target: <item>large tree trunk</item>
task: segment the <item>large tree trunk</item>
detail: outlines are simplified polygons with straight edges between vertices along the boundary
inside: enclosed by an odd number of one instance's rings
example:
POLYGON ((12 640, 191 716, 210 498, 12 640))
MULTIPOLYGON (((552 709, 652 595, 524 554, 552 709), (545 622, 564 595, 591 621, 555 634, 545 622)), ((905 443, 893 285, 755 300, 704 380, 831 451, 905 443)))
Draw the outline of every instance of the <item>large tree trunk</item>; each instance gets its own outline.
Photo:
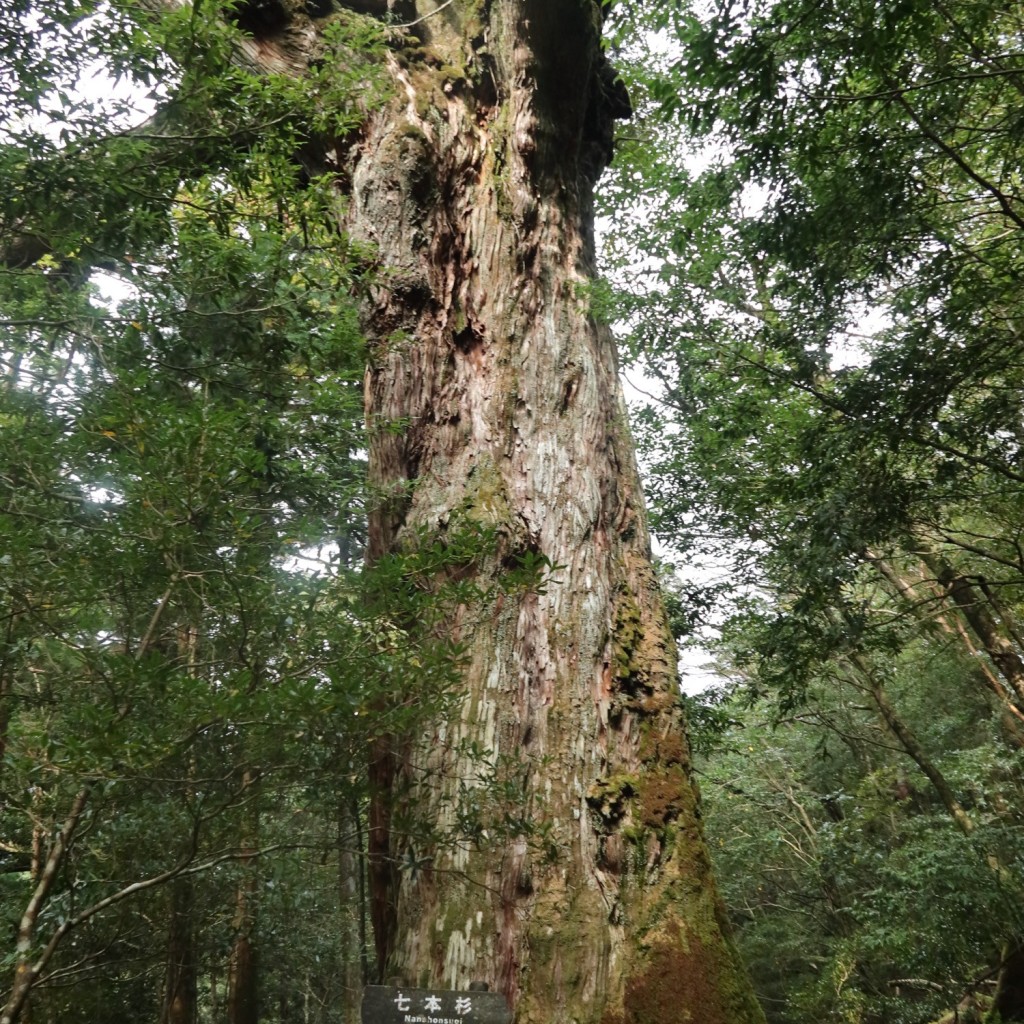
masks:
MULTIPOLYGON (((504 775, 523 784, 519 807, 547 830, 510 839, 499 852, 438 848, 429 869, 400 875, 392 867, 410 853, 375 819, 377 923, 385 976, 409 984, 464 988, 479 981, 507 995, 520 1021, 735 1022, 762 1019, 722 932, 722 916, 704 850, 679 701, 675 651, 652 569, 641 496, 610 332, 588 313, 587 287, 593 275, 591 185, 610 155, 611 118, 625 102, 601 54, 599 5, 591 0, 459 0, 441 5, 425 0, 418 5, 423 50, 393 65, 395 97, 369 121, 351 169, 353 196, 346 228, 375 247, 382 271, 365 316, 372 349, 366 388, 372 482, 382 499, 370 522, 371 558, 412 543, 420 530, 439 537, 469 521, 496 529, 501 550, 477 566, 485 584, 525 557, 541 555, 560 568, 545 593, 510 593, 494 601, 473 633, 462 711, 395 761, 399 774, 442 781, 415 793, 416 804, 432 818, 449 821, 457 785, 482 773, 460 754, 460 741, 475 741, 504 775)), ((376 752, 378 784, 390 779, 390 756, 376 752)))
MULTIPOLYGON (((652 567, 640 488, 617 373, 614 340, 587 310, 593 269, 591 186, 611 155, 611 120, 629 107, 601 52, 599 0, 342 0, 360 13, 403 18, 422 46, 397 48, 389 60, 395 93, 370 115, 344 160, 353 195, 343 227, 375 250, 380 272, 364 311, 372 358, 366 384, 372 482, 379 497, 368 532, 370 559, 477 523, 495 531, 499 548, 474 564, 484 586, 540 557, 559 568, 545 590, 510 590, 454 628, 471 647, 461 712, 436 725, 435 734, 373 750, 370 763, 378 797, 368 828, 380 974, 410 985, 468 988, 474 981, 506 994, 521 1024, 552 1021, 651 1024, 674 1021, 728 1024, 764 1020, 729 946, 704 847, 679 698, 675 650, 652 567), (459 789, 488 774, 477 760, 464 757, 467 740, 520 792, 507 817, 532 817, 539 829, 502 839, 502 848, 408 850, 390 824, 385 794, 400 778, 420 785, 412 803, 427 820, 451 823, 459 789), (396 869, 411 851, 420 871, 396 869)), ((325 12, 329 5, 289 0, 254 0, 235 11, 239 24, 255 34, 246 56, 255 65, 292 74, 322 57, 308 12, 325 12)))

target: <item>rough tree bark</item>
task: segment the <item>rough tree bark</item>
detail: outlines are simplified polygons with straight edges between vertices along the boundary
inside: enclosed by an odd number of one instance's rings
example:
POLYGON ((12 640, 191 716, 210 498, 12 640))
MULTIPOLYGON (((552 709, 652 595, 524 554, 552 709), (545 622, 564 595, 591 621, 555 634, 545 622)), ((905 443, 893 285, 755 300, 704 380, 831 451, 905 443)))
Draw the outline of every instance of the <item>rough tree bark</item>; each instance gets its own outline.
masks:
POLYGON ((382 782, 392 769, 438 782, 415 793, 418 805, 444 821, 458 784, 479 775, 479 766, 460 755, 460 741, 475 741, 501 770, 521 781, 521 811, 544 824, 543 843, 515 836, 499 853, 437 849, 427 869, 403 875, 392 868, 410 852, 391 834, 378 830, 377 925, 385 976, 409 984, 465 988, 478 981, 506 994, 521 1021, 735 1022, 762 1019, 728 945, 703 843, 678 694, 676 655, 652 568, 642 498, 618 379, 614 339, 588 312, 587 288, 594 270, 591 188, 611 155, 611 119, 629 106, 600 49, 600 6, 593 0, 422 0, 404 12, 423 45, 391 60, 395 97, 369 119, 349 161, 352 198, 345 228, 374 247, 383 271, 365 309, 372 361, 365 381, 372 483, 381 497, 370 527, 370 558, 411 543, 419 530, 439 537, 470 520, 497 530, 501 550, 476 568, 485 580, 532 553, 560 567, 545 593, 507 594, 487 609, 473 633, 461 717, 441 723, 406 756, 380 759, 382 782))
POLYGON ((198 1011, 196 938, 194 922, 195 900, 193 880, 188 876, 182 876, 171 882, 169 898, 168 933, 163 1000, 159 1024, 196 1024, 198 1011))

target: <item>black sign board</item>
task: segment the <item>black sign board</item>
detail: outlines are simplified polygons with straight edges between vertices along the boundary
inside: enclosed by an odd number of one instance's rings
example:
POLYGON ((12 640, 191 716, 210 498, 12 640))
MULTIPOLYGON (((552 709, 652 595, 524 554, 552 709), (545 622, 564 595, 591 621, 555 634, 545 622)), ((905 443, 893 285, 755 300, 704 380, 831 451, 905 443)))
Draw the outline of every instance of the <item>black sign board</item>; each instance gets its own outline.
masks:
POLYGON ((512 1016, 504 995, 485 991, 466 991, 432 990, 383 986, 365 986, 361 1014, 362 1024, 511 1024, 512 1016))

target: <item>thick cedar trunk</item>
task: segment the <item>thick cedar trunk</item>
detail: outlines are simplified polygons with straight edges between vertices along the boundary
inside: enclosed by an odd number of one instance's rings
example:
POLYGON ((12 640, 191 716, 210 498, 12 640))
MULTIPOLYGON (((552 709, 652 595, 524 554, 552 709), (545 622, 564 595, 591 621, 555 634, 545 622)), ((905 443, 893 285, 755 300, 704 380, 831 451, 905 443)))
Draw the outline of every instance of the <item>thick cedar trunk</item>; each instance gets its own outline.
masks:
MULTIPOLYGON (((440 537, 474 521, 498 531, 500 551, 477 567, 485 583, 529 552, 560 567, 545 593, 507 594, 493 603, 472 635, 462 710, 400 757, 384 749, 374 752, 374 782, 387 789, 393 774, 442 781, 414 794, 429 819, 449 823, 458 780, 478 778, 482 770, 459 754, 459 741, 474 741, 522 784, 521 813, 544 825, 543 838, 517 835, 497 850, 434 849, 431 869, 400 877, 394 866, 408 852, 389 832, 385 806, 371 820, 378 943, 384 976, 408 984, 463 988, 480 981, 507 995, 520 1021, 735 1022, 761 1019, 726 941, 700 829, 678 696, 676 655, 651 565, 648 539, 611 334, 588 313, 586 289, 593 273, 590 180, 607 161, 612 112, 623 105, 599 50, 599 6, 589 0, 456 0, 415 27, 425 43, 421 58, 393 66, 395 98, 370 120, 352 162, 353 196, 346 229, 375 247, 382 271, 365 313, 372 360, 366 384, 372 482, 381 498, 370 528, 371 558, 413 542, 418 530, 440 537)), ((439 5, 423 0, 421 18, 439 5)))
MULTIPOLYGON (((541 555, 560 568, 544 593, 510 592, 473 616, 484 621, 472 633, 462 710, 405 751, 382 744, 371 765, 378 791, 429 766, 438 785, 415 794, 425 818, 450 824, 457 785, 481 777, 481 766, 459 754, 467 739, 520 782, 522 795, 510 812, 531 816, 543 831, 506 840, 501 849, 438 848, 431 868, 404 878, 394 867, 405 851, 389 829, 388 806, 378 799, 369 835, 378 949, 385 975, 409 983, 464 988, 478 981, 506 994, 520 1021, 737 1024, 764 1020, 727 944, 701 832, 678 693, 676 654, 652 568, 643 507, 610 333, 588 313, 587 288, 593 273, 591 186, 610 155, 611 118, 629 107, 600 53, 598 0, 350 0, 342 7, 411 20, 424 46, 390 58, 395 95, 369 117, 346 170, 353 192, 345 228, 375 248, 381 273, 365 309, 372 361, 366 384, 372 482, 381 498, 369 524, 371 558, 411 543, 424 530, 440 537, 468 522, 494 528, 501 547, 476 567, 486 584, 525 556, 541 555)), ((256 18, 246 58, 253 65, 291 74, 318 58, 315 27, 299 0, 259 0, 239 10, 278 8, 285 19, 256 18)), ((254 893, 242 887, 229 1016, 239 1024, 254 1018, 255 1001, 241 1007, 254 893)), ((175 0, 143 0, 158 8, 175 0)))

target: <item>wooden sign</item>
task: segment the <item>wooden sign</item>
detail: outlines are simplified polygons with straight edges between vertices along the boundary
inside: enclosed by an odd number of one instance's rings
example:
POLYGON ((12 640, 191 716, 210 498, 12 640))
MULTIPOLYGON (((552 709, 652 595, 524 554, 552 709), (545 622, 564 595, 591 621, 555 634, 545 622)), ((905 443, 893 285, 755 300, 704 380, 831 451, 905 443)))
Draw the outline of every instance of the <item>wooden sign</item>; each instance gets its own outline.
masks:
POLYGON ((432 990, 383 986, 365 986, 361 1012, 362 1024, 511 1024, 512 1015, 503 994, 484 991, 466 991, 432 990))

